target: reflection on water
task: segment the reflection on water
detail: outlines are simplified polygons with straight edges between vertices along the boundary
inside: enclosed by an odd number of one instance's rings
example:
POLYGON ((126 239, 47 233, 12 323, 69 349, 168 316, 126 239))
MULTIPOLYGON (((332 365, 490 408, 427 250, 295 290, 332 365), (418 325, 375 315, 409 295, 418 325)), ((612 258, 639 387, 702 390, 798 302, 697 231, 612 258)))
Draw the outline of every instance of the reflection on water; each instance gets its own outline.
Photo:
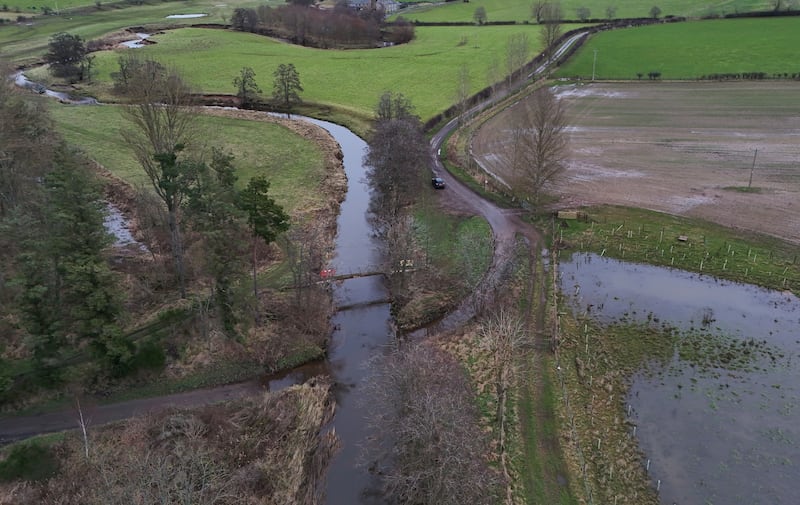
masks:
MULTIPOLYGON (((335 327, 328 356, 329 373, 334 378, 337 407, 332 426, 341 442, 341 448, 328 468, 326 498, 327 505, 378 505, 383 503, 376 491, 377 483, 373 475, 361 464, 360 451, 369 433, 367 429, 367 416, 370 403, 364 387, 369 380, 370 372, 366 365, 370 359, 382 353, 388 348, 393 336, 389 304, 363 305, 378 300, 387 300, 388 294, 381 275, 347 280, 333 285, 336 306, 359 306, 352 309, 337 312, 333 321, 335 327)), ((370 190, 365 179, 365 169, 362 164, 366 143, 344 127, 323 121, 305 118, 329 131, 341 146, 344 157, 343 161, 348 181, 348 193, 340 209, 335 259, 330 264, 340 274, 375 270, 380 262, 379 245, 375 242, 367 214, 370 197, 370 190)))
POLYGON ((626 263, 592 254, 577 254, 560 265, 562 291, 571 298, 577 313, 587 312, 599 321, 659 321, 695 334, 699 331, 737 340, 764 341, 768 351, 756 355, 747 370, 697 366, 676 356, 665 367, 643 370, 632 378, 629 396, 632 422, 637 426, 637 438, 648 459, 653 482, 661 480, 660 497, 663 504, 796 504, 799 500, 795 484, 800 475, 800 368, 800 301, 795 295, 665 268, 626 263))

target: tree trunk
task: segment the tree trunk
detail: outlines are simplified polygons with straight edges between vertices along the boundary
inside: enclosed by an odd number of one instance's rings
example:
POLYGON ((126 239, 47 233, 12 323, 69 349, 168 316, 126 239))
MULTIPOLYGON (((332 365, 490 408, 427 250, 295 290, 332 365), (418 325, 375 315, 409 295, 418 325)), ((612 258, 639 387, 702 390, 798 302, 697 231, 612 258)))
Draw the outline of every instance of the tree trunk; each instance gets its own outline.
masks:
POLYGON ((253 236, 253 246, 252 269, 253 280, 254 302, 254 317, 255 325, 259 326, 260 322, 259 313, 259 308, 260 308, 258 292, 257 275, 257 237, 253 236))
POLYGON ((181 298, 186 298, 185 275, 185 270, 182 246, 182 241, 179 227, 177 221, 177 210, 172 204, 168 210, 168 222, 170 231, 173 259, 178 279, 180 295, 181 298))

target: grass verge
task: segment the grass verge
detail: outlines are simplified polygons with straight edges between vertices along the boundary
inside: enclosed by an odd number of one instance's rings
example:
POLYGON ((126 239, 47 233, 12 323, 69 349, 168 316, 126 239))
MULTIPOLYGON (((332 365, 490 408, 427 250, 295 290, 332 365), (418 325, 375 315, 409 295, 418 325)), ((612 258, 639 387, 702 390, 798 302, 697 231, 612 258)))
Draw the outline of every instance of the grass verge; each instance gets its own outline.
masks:
POLYGON ((633 262, 647 263, 711 275, 733 281, 750 283, 770 288, 800 293, 800 254, 795 246, 773 238, 736 231, 706 222, 639 209, 616 207, 599 207, 588 209, 588 221, 563 221, 556 238, 566 247, 572 250, 588 251, 633 262))

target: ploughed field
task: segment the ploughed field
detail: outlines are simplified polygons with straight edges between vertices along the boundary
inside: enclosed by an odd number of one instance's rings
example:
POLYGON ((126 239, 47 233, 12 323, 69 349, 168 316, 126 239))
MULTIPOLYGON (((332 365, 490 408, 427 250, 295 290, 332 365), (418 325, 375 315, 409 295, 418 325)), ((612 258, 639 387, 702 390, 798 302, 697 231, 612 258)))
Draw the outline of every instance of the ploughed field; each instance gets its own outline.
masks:
MULTIPOLYGON (((763 233, 800 243, 800 107, 796 106, 797 82, 612 83, 562 86, 556 90, 567 111, 571 151, 565 176, 547 190, 559 198, 558 207, 607 204, 637 207, 703 219, 731 227, 763 233)), ((500 161, 511 137, 506 127, 507 111, 496 116, 483 125, 473 140, 474 154, 484 166, 501 178, 509 180, 508 167, 500 161)))

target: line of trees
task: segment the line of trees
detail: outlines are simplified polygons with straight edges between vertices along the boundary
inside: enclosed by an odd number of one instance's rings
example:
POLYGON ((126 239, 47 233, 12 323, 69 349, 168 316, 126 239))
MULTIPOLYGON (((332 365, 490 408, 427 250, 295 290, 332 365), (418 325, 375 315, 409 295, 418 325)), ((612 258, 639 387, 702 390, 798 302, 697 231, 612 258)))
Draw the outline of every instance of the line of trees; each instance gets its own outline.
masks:
MULTIPOLYGON (((284 112, 290 117, 294 107, 302 102, 300 95, 303 89, 299 73, 293 63, 280 64, 273 73, 272 98, 271 108, 284 112)), ((236 88, 236 94, 241 108, 258 108, 261 104, 261 90, 256 81, 256 75, 252 67, 243 67, 240 72, 233 80, 233 84, 236 88)))
POLYGON ((350 7, 346 0, 339 0, 332 9, 319 9, 303 2, 293 2, 289 5, 277 6, 262 5, 257 8, 235 8, 231 18, 231 25, 234 30, 266 34, 287 39, 297 44, 324 48, 333 47, 372 47, 385 43, 406 43, 414 38, 414 25, 402 19, 390 24, 384 23, 384 14, 380 7, 357 10, 350 7))
MULTIPOLYGON (((111 240, 103 225, 104 211, 99 187, 85 159, 69 148, 55 132, 45 108, 19 95, 4 74, 0 88, 0 266, 0 295, 3 316, 14 315, 20 326, 0 327, 3 338, 0 346, 13 345, 29 356, 37 383, 48 386, 60 383, 63 379, 59 363, 70 350, 82 348, 91 352, 105 373, 115 375, 127 374, 136 364, 136 347, 120 332, 124 322, 121 292, 117 278, 110 268, 104 252, 111 240)), ((12 384, 7 378, 0 380, 0 395, 7 393, 12 384)))

